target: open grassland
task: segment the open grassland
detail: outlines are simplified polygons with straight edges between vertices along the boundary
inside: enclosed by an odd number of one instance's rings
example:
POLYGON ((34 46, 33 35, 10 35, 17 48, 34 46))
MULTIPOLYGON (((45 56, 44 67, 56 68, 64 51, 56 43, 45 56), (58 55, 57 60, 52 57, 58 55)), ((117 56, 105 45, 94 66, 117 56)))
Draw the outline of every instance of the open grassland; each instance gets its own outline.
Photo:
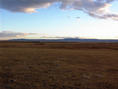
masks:
POLYGON ((0 89, 118 89, 118 43, 50 43, 30 42, 0 42, 0 89))

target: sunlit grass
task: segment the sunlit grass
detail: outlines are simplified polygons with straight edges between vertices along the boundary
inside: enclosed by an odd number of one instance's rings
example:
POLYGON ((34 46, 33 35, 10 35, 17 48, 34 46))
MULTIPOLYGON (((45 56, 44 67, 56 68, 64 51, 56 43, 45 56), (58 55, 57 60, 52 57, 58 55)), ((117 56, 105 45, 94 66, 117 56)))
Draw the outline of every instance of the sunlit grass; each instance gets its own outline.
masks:
POLYGON ((108 43, 42 43, 22 43, 24 42, 19 43, 13 42, 14 43, 4 42, 0 44, 0 88, 3 89, 117 89, 118 87, 118 64, 117 66, 118 60, 118 49, 117 51, 118 44, 116 43, 112 44, 108 43))

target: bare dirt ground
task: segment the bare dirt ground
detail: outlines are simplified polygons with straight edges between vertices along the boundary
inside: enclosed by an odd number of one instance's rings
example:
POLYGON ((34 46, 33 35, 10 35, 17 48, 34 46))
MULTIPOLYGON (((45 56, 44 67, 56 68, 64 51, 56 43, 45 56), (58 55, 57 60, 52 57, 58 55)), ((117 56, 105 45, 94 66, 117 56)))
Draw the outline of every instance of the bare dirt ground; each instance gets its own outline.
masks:
POLYGON ((30 42, 0 42, 0 89, 118 89, 118 43, 50 43, 30 42))

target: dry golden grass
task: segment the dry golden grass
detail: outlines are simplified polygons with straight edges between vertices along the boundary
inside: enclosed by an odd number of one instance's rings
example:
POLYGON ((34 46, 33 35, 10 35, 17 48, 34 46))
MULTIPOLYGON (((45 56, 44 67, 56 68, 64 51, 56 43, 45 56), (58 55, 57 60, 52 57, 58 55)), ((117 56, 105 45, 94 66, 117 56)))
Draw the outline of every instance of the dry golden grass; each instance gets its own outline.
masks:
POLYGON ((0 89, 118 89, 118 43, 48 43, 18 42, 0 42, 0 89))

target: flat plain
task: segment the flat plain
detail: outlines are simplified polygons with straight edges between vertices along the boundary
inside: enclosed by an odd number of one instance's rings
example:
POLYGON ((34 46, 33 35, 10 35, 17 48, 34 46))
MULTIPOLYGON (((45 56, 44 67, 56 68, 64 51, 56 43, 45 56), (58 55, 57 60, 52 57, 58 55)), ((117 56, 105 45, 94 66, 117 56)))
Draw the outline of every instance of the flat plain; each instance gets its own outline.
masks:
POLYGON ((5 42, 0 42, 0 89, 118 89, 118 43, 69 43, 59 42, 61 43, 55 42, 50 43, 46 42, 7 42, 3 41, 5 42))

